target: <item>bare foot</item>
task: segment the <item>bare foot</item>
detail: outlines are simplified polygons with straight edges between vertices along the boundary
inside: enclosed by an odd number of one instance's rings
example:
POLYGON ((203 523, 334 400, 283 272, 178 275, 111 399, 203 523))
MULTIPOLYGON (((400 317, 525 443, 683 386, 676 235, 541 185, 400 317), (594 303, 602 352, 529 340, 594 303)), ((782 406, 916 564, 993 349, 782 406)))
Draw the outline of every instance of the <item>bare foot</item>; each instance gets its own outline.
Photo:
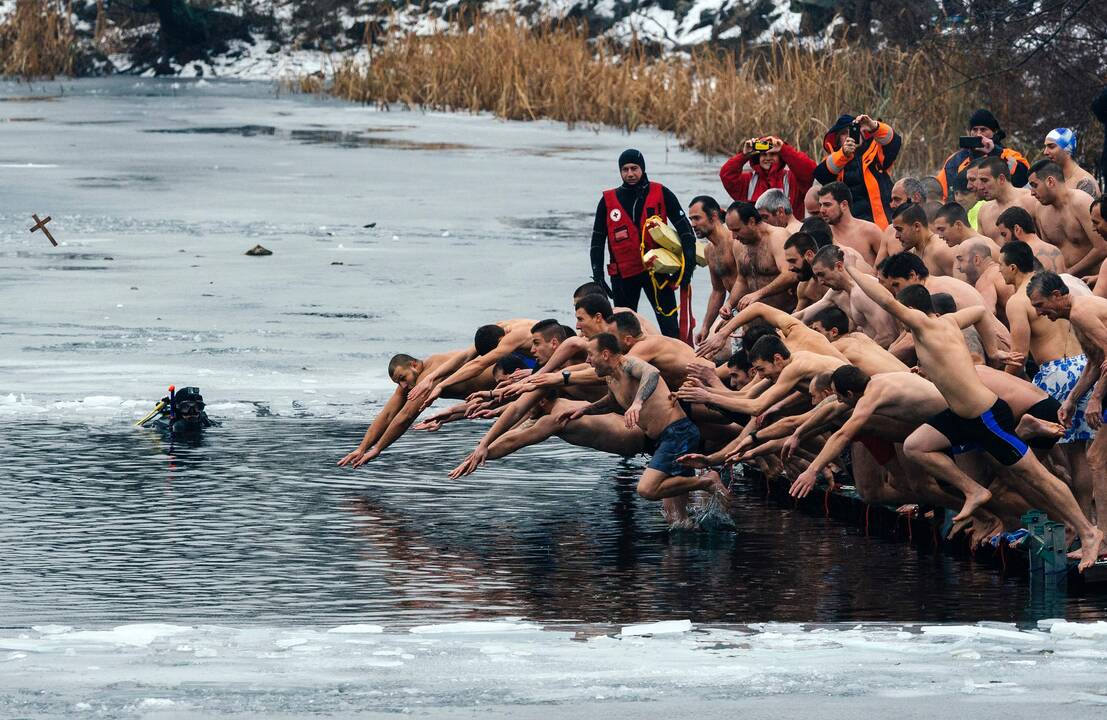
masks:
POLYGON ((1065 433, 1065 427, 1057 423, 1047 421, 1028 415, 1024 415, 1016 428, 1016 434, 1021 438, 1027 439, 1036 438, 1059 438, 1065 433))
POLYGON ((971 542, 975 545, 982 545, 999 535, 1003 533, 1003 523, 996 517, 991 515, 991 518, 974 518, 973 523, 973 528, 970 532, 971 542))
POLYGON ((1094 526, 1086 539, 1081 535, 1082 549, 1078 570, 1082 572, 1095 563, 1098 558, 1101 551, 1104 538, 1104 533, 1094 526))
POLYGON ((971 524, 971 518, 954 522, 946 537, 947 540, 951 540, 963 530, 971 524))
POLYGON ((979 507, 991 500, 992 495, 990 491, 980 486, 979 489, 966 494, 965 502, 960 511, 953 519, 955 523, 969 519, 979 507))

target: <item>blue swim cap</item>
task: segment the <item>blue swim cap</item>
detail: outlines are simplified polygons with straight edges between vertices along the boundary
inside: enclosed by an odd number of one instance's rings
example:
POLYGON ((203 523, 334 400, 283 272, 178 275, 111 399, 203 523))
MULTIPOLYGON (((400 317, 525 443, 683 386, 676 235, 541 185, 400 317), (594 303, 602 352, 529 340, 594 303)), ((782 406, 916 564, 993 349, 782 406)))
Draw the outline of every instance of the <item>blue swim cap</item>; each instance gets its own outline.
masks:
POLYGON ((1051 141, 1057 144, 1060 149, 1066 152, 1070 155, 1074 155, 1076 150, 1076 132, 1068 128, 1055 128, 1048 133, 1046 137, 1046 141, 1051 141))

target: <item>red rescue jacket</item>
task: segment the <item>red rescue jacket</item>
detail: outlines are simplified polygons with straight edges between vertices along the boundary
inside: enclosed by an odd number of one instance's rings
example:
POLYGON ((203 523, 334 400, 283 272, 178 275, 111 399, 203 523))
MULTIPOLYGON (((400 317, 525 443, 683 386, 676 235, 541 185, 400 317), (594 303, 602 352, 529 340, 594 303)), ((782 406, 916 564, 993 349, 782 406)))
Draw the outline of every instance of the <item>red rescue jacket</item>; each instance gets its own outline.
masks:
MULTIPOLYGON (((641 230, 629 213, 620 203, 614 189, 604 190, 603 196, 607 213, 607 238, 612 261, 608 266, 608 275, 624 278, 633 277, 646 271, 641 258, 643 253, 641 230)), ((642 216, 643 220, 656 215, 666 222, 667 216, 661 184, 650 181, 642 216)), ((645 241, 645 251, 658 247, 647 234, 645 241)))

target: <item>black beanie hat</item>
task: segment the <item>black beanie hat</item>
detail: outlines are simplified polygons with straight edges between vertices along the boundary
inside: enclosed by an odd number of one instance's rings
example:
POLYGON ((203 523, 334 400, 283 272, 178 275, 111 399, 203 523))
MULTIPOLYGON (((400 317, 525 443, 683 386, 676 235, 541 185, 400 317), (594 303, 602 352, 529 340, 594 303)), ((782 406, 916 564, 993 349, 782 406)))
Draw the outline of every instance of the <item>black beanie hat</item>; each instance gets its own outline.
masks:
POLYGON ((620 170, 626 164, 630 163, 637 164, 644 172, 645 168, 645 163, 643 155, 639 150, 631 148, 625 150, 619 155, 618 166, 620 170))
POLYGON ((980 126, 987 127, 993 130, 994 134, 994 140, 998 142, 1004 138, 1005 134, 993 113, 986 109, 978 109, 971 114, 968 125, 969 129, 973 127, 980 126))

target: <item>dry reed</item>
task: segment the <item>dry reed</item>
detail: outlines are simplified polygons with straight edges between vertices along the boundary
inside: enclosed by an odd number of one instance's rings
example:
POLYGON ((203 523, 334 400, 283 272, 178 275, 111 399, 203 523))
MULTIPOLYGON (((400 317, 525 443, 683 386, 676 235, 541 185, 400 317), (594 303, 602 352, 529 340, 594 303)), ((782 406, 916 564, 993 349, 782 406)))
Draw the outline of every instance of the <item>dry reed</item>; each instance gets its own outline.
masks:
MULTIPOLYGON (((827 126, 842 112, 873 114, 891 123, 904 138, 900 168, 932 173, 948 154, 970 109, 966 90, 958 94, 946 91, 954 82, 948 69, 924 54, 849 46, 830 51, 807 50, 785 41, 739 55, 702 48, 687 56, 653 56, 637 43, 623 48, 605 39, 589 40, 584 29, 550 22, 529 28, 513 16, 477 16, 469 26, 434 35, 394 34, 373 50, 368 65, 345 59, 335 70, 329 89, 335 95, 362 102, 443 110, 486 111, 507 119, 524 120, 547 118, 565 122, 609 125, 631 131, 646 125, 675 134, 686 145, 708 154, 733 153, 745 137, 775 133, 818 159, 823 156, 822 137, 827 126)), ((303 89, 317 88, 311 81, 303 89)))
POLYGON ((0 75, 25 79, 52 78, 58 75, 73 75, 77 61, 78 46, 76 32, 70 19, 72 15, 71 7, 58 0, 17 0, 15 9, 0 25, 0 75))

